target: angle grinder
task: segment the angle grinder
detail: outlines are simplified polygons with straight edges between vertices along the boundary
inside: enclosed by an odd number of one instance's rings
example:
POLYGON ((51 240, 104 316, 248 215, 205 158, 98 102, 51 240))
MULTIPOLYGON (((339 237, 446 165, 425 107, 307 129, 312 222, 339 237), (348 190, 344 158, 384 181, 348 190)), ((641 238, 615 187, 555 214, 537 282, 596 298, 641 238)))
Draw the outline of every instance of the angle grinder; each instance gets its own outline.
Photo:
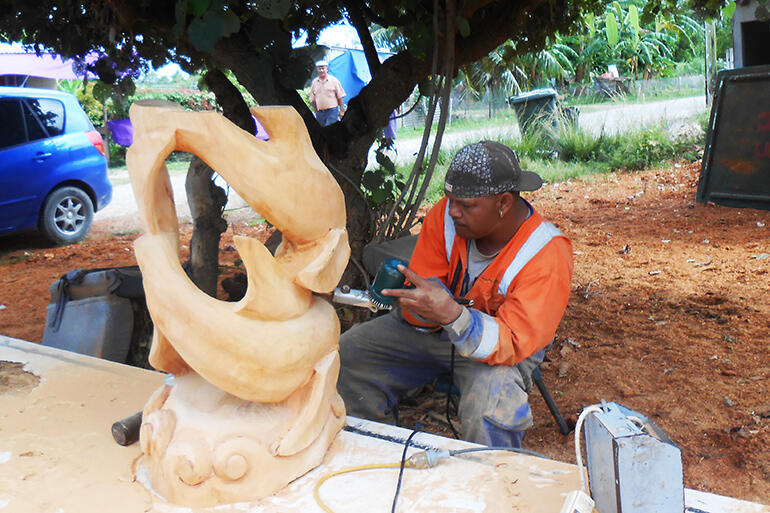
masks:
POLYGON ((404 288, 406 278, 398 269, 399 265, 407 266, 406 262, 397 258, 390 258, 383 261, 378 270, 372 283, 366 290, 352 289, 346 285, 336 288, 333 294, 333 301, 337 303, 366 308, 373 312, 392 309, 395 297, 382 295, 383 289, 397 289, 404 288))

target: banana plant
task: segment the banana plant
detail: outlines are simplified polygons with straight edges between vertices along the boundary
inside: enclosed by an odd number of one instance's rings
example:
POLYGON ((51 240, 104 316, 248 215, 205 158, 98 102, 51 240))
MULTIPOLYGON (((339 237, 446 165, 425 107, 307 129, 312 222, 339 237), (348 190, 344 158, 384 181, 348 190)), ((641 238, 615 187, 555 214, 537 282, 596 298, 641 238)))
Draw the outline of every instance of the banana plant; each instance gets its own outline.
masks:
POLYGON ((493 91, 501 92, 506 96, 522 91, 521 83, 526 79, 526 74, 517 61, 517 56, 512 42, 506 41, 486 56, 461 68, 462 76, 462 87, 477 99, 481 98, 486 92, 488 96, 488 116, 492 117, 492 109, 493 91))
MULTIPOLYGON (((609 52, 610 62, 594 62, 594 70, 606 69, 606 65, 614 62, 622 64, 629 75, 634 76, 640 73, 647 77, 660 72, 673 64, 671 47, 675 46, 679 37, 683 37, 692 48, 701 35, 703 30, 698 30, 698 23, 682 13, 671 16, 657 15, 651 23, 644 25, 638 4, 628 0, 610 2, 606 7, 602 21, 595 27, 592 22, 586 23, 586 29, 589 34, 594 32, 599 33, 598 38, 602 35, 609 52)), ((591 56, 590 52, 581 52, 581 56, 591 56)))

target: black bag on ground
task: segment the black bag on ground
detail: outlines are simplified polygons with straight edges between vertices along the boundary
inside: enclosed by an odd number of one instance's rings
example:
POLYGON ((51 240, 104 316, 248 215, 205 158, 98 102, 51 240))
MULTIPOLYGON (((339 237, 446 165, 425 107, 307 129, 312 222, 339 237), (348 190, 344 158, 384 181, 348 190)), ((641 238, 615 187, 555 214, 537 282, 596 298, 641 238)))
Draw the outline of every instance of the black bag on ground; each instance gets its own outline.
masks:
POLYGON ((50 286, 51 303, 47 307, 46 324, 42 344, 125 364, 131 346, 135 315, 132 300, 145 301, 141 272, 137 266, 116 268, 87 270, 77 269, 68 272, 50 286))

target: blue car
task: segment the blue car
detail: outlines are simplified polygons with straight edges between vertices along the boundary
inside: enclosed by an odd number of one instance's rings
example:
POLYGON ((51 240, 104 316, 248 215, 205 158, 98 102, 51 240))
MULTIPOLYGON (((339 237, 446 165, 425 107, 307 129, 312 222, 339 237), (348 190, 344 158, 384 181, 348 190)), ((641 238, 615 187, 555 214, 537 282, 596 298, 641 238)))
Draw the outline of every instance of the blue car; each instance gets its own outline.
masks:
POLYGON ((95 212, 108 204, 112 197, 112 187, 107 175, 107 166, 104 143, 74 95, 53 90, 10 87, 0 87, 0 234, 4 234, 36 228, 55 244, 69 244, 81 240, 88 232, 95 212))

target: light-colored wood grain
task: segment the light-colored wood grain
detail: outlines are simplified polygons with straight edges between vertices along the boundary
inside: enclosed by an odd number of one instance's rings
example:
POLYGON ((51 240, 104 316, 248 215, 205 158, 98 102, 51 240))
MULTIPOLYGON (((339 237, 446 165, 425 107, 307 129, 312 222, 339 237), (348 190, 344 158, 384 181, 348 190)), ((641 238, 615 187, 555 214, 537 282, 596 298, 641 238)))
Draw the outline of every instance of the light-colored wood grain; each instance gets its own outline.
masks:
POLYGON ((186 112, 171 106, 132 105, 130 113, 135 139, 127 155, 127 164, 145 233, 135 241, 136 258, 142 270, 146 299, 156 329, 149 361, 156 368, 176 375, 173 387, 166 385, 148 401, 141 430, 143 461, 155 489, 172 503, 201 506, 252 500, 272 493, 318 464, 345 420, 344 404, 337 393, 339 323, 333 307, 312 292, 329 292, 336 286, 349 258, 344 199, 340 188, 315 153, 302 120, 291 107, 266 107, 252 110, 270 135, 269 141, 258 140, 217 113, 186 112), (239 236, 235 241, 249 279, 246 296, 238 303, 218 301, 199 290, 182 270, 178 248, 178 223, 164 160, 175 149, 196 154, 225 179, 249 205, 282 231, 284 239, 274 256, 257 240, 239 236))

